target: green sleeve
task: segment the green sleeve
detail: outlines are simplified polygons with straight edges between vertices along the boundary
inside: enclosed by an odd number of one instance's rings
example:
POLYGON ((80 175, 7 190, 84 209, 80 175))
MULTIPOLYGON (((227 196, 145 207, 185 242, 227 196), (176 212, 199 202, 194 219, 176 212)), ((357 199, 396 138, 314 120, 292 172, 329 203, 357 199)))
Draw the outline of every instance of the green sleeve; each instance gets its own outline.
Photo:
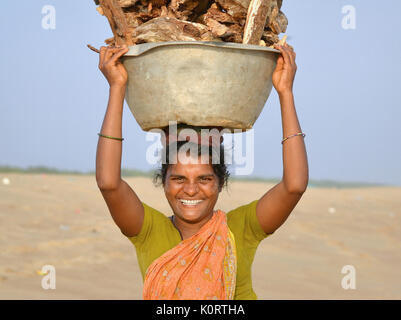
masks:
POLYGON ((263 230, 260 224, 256 215, 256 208, 258 201, 258 199, 246 205, 241 206, 229 212, 227 215, 228 222, 230 230, 234 233, 234 236, 242 238, 248 245, 253 246, 257 246, 260 242, 271 234, 266 234, 263 230))
POLYGON ((140 231, 138 235, 132 237, 128 237, 131 242, 137 247, 141 247, 144 244, 151 233, 153 224, 153 213, 154 209, 142 202, 144 209, 144 217, 142 226, 140 231))

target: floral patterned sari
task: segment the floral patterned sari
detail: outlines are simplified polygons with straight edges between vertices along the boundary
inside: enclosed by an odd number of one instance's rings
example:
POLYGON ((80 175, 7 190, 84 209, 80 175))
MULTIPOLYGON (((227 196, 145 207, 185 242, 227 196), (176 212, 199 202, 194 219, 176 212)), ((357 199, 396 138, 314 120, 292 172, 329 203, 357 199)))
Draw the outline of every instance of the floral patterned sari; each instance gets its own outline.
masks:
POLYGON ((152 263, 147 270, 144 283, 143 300, 206 300, 210 299, 227 300, 232 300, 235 294, 237 261, 234 236, 228 228, 226 216, 224 212, 217 210, 209 221, 193 236, 180 242, 177 246, 166 252, 152 263))

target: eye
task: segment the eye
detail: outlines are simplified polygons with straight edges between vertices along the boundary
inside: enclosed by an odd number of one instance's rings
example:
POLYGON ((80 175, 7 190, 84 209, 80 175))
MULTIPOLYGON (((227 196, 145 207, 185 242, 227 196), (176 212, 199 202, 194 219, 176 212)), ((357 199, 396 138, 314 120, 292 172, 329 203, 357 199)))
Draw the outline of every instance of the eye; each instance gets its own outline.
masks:
POLYGON ((172 179, 174 182, 181 183, 185 180, 184 179, 183 177, 173 177, 172 179))
POLYGON ((213 179, 210 177, 201 177, 200 180, 202 183, 207 183, 212 181, 213 179))

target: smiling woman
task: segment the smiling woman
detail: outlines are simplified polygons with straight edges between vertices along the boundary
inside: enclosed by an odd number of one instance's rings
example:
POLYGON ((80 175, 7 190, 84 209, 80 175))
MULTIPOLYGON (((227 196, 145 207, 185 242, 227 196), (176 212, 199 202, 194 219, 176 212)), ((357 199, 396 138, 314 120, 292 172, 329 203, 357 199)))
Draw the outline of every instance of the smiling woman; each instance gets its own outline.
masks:
POLYGON ((120 230, 135 246, 139 264, 144 281, 143 299, 257 299, 252 287, 251 269, 256 250, 260 242, 282 225, 302 197, 308 182, 308 167, 304 139, 296 115, 292 89, 296 68, 294 50, 286 45, 278 48, 281 52, 273 78, 273 84, 279 94, 282 114, 283 132, 283 163, 284 171, 282 181, 269 190, 260 199, 231 210, 227 214, 215 208, 219 195, 229 176, 224 160, 224 150, 220 144, 199 144, 183 141, 170 142, 165 151, 166 160, 156 178, 161 180, 166 197, 174 214, 171 218, 142 202, 133 190, 121 177, 122 112, 128 73, 118 59, 127 52, 127 48, 101 47, 99 67, 110 84, 109 102, 98 143, 96 159, 96 177, 98 186, 113 218, 120 230), (189 162, 187 157, 188 149, 196 148, 196 152, 189 152, 189 162))
POLYGON ((252 291, 251 268, 256 248, 260 241, 268 236, 262 229, 256 217, 256 201, 231 211, 227 215, 219 210, 214 210, 220 192, 226 183, 229 175, 224 159, 224 150, 222 146, 207 146, 179 140, 174 147, 168 146, 165 151, 167 161, 163 164, 155 180, 161 180, 166 197, 174 213, 170 220, 166 215, 143 203, 145 216, 140 234, 129 238, 135 246, 142 274, 145 280, 144 287, 144 299, 256 299, 256 294, 252 291), (189 163, 179 162, 182 147, 194 147, 197 151, 189 163), (212 155, 220 153, 219 163, 212 164, 212 155), (201 163, 201 157, 205 154, 210 155, 207 163, 201 163), (168 156, 170 148, 179 152, 168 156))

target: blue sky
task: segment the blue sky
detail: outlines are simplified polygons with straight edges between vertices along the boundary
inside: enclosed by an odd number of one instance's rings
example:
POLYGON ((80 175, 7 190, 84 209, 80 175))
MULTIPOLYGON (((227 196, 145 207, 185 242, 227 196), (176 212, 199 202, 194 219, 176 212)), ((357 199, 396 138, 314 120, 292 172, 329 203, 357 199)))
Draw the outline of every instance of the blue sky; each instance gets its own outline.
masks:
MULTIPOLYGON (((309 0, 284 0, 283 10, 289 19, 288 34, 297 54, 298 70, 294 87, 296 106, 307 148, 311 179, 387 183, 401 186, 401 132, 399 125, 401 118, 401 94, 400 85, 401 63, 400 19, 401 1, 389 0, 378 3, 372 0, 325 1, 309 0), (342 26, 342 7, 351 4, 356 10, 356 28, 345 30, 342 26)), ((85 47, 88 42, 98 48, 111 33, 107 20, 96 12, 93 1, 30 0, 18 1, 5 0, 0 15, 0 24, 2 32, 2 49, 0 53, 0 165, 10 165, 22 167, 43 165, 62 169, 86 171, 94 170, 97 141, 107 104, 108 84, 97 68, 98 56, 85 47), (42 28, 42 7, 50 4, 56 8, 56 28, 48 31, 42 28)), ((282 134, 280 108, 277 95, 274 90, 254 127, 255 143, 255 175, 266 177, 282 177, 282 134)), ((148 170, 154 168, 146 162, 145 153, 149 143, 126 105, 123 120, 123 167, 148 170)))

